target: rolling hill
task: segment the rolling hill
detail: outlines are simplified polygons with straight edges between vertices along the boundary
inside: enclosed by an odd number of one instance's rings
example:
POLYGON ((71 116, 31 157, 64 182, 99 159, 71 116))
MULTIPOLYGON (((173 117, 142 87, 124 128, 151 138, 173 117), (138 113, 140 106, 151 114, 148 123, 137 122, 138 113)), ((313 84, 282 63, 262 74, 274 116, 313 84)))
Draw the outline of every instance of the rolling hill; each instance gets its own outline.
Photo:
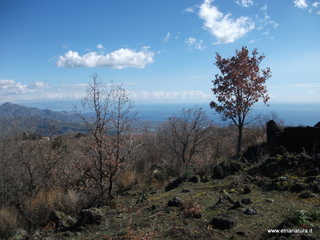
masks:
POLYGON ((47 109, 43 110, 31 107, 24 106, 7 102, 1 105, 0 106, 0 132, 1 136, 5 136, 18 134, 22 132, 37 132, 43 135, 47 135, 52 134, 56 135, 63 134, 71 132, 85 132, 85 129, 78 115, 65 112, 58 112, 52 111, 47 109))

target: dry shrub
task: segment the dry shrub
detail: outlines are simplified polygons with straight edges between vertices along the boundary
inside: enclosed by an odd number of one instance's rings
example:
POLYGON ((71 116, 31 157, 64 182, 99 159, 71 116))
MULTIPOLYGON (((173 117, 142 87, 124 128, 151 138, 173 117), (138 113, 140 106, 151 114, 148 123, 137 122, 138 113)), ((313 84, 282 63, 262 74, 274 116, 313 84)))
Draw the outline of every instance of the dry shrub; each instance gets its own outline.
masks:
POLYGON ((126 169, 122 171, 117 178, 117 184, 119 191, 123 192, 124 191, 130 190, 137 182, 137 175, 135 171, 131 169, 126 169))
POLYGON ((18 223, 19 215, 17 211, 13 209, 9 208, 3 208, 1 209, 0 210, 0 238, 7 238, 12 231, 18 227, 18 223))
POLYGON ((71 190, 65 191, 59 189, 54 189, 50 190, 42 190, 37 193, 33 196, 28 199, 25 203, 25 209, 26 214, 29 218, 29 219, 34 225, 38 225, 42 226, 47 223, 49 215, 52 210, 59 210, 67 214, 74 215, 78 212, 77 201, 78 203, 78 194, 71 190))
POLYGON ((195 199, 192 199, 185 201, 183 205, 183 212, 186 217, 199 218, 203 217, 202 216, 203 209, 202 205, 200 205, 195 199))

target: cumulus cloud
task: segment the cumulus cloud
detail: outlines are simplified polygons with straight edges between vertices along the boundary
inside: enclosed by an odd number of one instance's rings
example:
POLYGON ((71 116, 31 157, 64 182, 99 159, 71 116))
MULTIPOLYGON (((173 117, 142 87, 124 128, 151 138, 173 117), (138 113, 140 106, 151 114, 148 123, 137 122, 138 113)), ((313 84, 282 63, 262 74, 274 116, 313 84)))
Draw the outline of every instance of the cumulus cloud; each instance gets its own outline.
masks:
POLYGON ((197 39, 193 37, 190 37, 186 39, 185 43, 190 47, 194 47, 196 49, 201 51, 205 49, 206 48, 203 44, 203 40, 197 40, 197 39))
POLYGON ((13 80, 0 80, 0 90, 2 94, 15 94, 24 93, 28 91, 28 89, 27 85, 22 84, 13 80))
POLYGON ((294 0, 294 6, 298 8, 302 8, 303 9, 308 7, 308 3, 307 5, 306 0, 294 0))
POLYGON ((242 37, 247 33, 253 29, 255 25, 251 18, 242 16, 235 19, 231 18, 231 14, 224 14, 219 11, 217 7, 211 4, 214 0, 205 0, 201 5, 198 15, 204 22, 204 29, 208 30, 212 35, 216 37, 218 44, 222 44, 231 43, 242 37))
POLYGON ((241 6, 246 7, 248 7, 254 4, 253 0, 236 0, 236 3, 241 6))
POLYGON ((39 90, 47 87, 47 84, 42 82, 36 82, 29 85, 23 84, 14 80, 10 79, 11 80, 5 80, 0 80, 0 93, 4 95, 12 95, 21 94, 38 91, 39 90))
POLYGON ((67 67, 71 68, 76 67, 85 67, 89 68, 96 67, 108 67, 116 69, 120 69, 132 67, 133 68, 144 68, 147 64, 151 64, 153 62, 155 53, 149 50, 149 47, 144 47, 139 51, 134 50, 127 48, 122 48, 106 54, 100 54, 96 52, 90 52, 86 54, 82 55, 75 51, 70 50, 60 57, 56 63, 58 67, 67 67))

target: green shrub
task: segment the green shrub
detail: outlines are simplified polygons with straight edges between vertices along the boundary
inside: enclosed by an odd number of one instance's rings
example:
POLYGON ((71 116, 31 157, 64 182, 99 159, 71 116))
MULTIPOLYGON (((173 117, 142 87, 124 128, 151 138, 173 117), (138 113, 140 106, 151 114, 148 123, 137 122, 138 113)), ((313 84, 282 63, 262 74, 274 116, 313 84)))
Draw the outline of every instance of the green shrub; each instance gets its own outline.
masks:
POLYGON ((299 211, 295 211, 292 216, 289 217, 289 221, 293 223, 295 225, 300 225, 309 224, 312 219, 309 215, 309 213, 307 211, 303 210, 297 210, 299 211))

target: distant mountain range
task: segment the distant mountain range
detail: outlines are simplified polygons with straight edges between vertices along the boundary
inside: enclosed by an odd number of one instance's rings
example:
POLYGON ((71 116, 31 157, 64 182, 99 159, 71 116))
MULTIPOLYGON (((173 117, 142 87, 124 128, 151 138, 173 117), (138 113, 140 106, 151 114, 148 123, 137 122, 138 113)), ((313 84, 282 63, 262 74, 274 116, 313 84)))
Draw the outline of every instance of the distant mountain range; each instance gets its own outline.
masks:
POLYGON ((39 133, 43 135, 56 134, 63 134, 71 132, 85 132, 85 129, 79 116, 75 114, 73 114, 66 112, 60 112, 52 111, 48 109, 43 110, 31 107, 22 106, 20 105, 7 102, 1 105, 0 106, 0 133, 2 136, 6 136, 23 132, 35 132, 39 133))

